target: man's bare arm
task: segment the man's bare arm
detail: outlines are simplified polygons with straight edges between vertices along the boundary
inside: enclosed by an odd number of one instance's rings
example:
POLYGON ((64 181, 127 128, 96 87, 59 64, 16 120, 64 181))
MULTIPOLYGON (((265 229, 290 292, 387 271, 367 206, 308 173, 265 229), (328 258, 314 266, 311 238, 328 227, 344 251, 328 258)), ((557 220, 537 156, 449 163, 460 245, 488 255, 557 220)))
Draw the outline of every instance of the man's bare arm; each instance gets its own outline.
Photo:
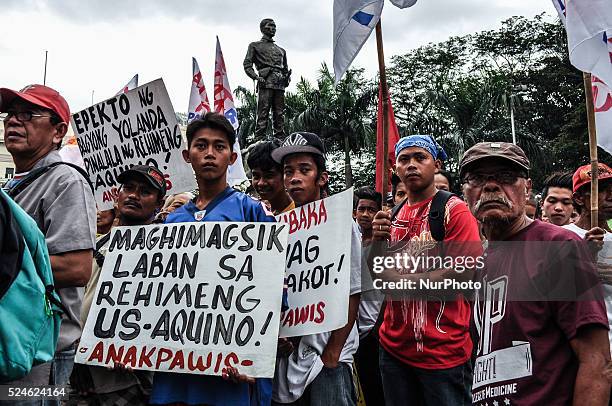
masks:
POLYGON ((50 255, 51 265, 53 273, 55 288, 73 287, 80 287, 85 286, 91 277, 93 254, 92 249, 82 250, 72 251, 54 255, 50 255))
POLYGON ((610 383, 604 375, 604 370, 606 366, 610 361, 610 346, 606 329, 600 326, 591 325, 581 328, 575 338, 570 341, 571 346, 578 359, 579 366, 575 382, 573 405, 578 406, 603 406, 608 405, 610 393, 610 383))
POLYGON ((321 356, 324 365, 329 368, 334 368, 338 366, 339 358, 343 347, 355 323, 357 317, 360 299, 360 294, 354 294, 349 297, 349 311, 347 324, 343 327, 332 332, 328 342, 321 356))

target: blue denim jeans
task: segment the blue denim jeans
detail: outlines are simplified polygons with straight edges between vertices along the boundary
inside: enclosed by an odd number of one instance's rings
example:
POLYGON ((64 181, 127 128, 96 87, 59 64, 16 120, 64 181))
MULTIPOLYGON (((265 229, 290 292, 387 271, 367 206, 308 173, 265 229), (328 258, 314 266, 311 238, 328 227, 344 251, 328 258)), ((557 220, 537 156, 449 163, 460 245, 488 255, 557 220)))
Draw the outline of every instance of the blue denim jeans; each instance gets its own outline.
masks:
POLYGON ((331 406, 355 406, 357 399, 353 381, 352 372, 350 365, 346 363, 340 362, 337 368, 328 368, 324 367, 318 375, 306 389, 302 396, 297 401, 287 404, 272 402, 272 406, 331 406))
POLYGON ((472 404, 471 399, 472 369, 470 361, 453 368, 436 370, 417 368, 403 363, 380 347, 379 354, 379 363, 381 372, 385 401, 387 406, 410 406, 414 405, 423 406, 468 406, 472 404))
POLYGON ((330 405, 341 406, 355 406, 357 399, 353 381, 351 365, 341 362, 336 368, 330 368, 324 367, 318 375, 310 385, 310 406, 326 406, 330 405))

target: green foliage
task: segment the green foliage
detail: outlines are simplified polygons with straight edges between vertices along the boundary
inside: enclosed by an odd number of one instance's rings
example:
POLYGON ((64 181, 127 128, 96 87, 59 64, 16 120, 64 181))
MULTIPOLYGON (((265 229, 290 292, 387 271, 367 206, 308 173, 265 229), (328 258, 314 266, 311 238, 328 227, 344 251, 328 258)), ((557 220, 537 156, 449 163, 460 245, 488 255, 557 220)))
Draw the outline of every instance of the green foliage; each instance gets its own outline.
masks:
MULTIPOLYGON (((299 113, 290 121, 291 131, 307 131, 316 133, 322 138, 330 151, 342 151, 344 155, 344 184, 349 188, 353 183, 353 169, 350 153, 360 156, 364 150, 375 148, 375 131, 372 125, 372 118, 375 114, 375 103, 376 87, 370 82, 363 78, 363 69, 350 69, 338 84, 334 87, 334 78, 327 65, 323 64, 320 70, 316 88, 303 79, 299 83, 296 95, 291 95, 294 105, 287 110, 293 113, 299 113)), ((335 181, 335 175, 331 181, 335 181)))
MULTIPOLYGON (((560 22, 552 20, 542 14, 533 18, 513 17, 503 22, 500 28, 448 39, 444 42, 422 46, 403 55, 394 56, 387 72, 393 106, 401 135, 421 133, 433 135, 445 148, 450 158, 445 167, 455 172, 463 152, 475 143, 485 141, 512 141, 510 111, 513 107, 517 142, 526 152, 532 164, 532 178, 537 188, 551 171, 571 171, 588 162, 588 142, 582 73, 575 69, 569 62, 564 28, 560 22)), ((374 184, 375 164, 377 81, 365 79, 363 69, 350 69, 337 87, 327 66, 322 64, 316 84, 301 78, 294 93, 286 92, 286 133, 301 130, 315 132, 323 138, 330 153, 331 188, 338 191, 350 184, 358 186, 374 184)), ((255 94, 239 87, 235 92, 241 105, 238 110, 241 123, 240 133, 243 138, 254 132, 255 94)), ((612 156, 599 148, 600 161, 610 163, 612 156)))

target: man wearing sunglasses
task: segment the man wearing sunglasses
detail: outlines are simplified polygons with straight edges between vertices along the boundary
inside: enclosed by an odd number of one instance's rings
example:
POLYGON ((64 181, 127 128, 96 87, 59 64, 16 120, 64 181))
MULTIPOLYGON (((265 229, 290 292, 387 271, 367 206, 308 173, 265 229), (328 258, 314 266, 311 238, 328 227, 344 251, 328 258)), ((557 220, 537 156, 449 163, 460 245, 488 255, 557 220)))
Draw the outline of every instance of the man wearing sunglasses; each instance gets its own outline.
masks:
POLYGON ((603 374, 604 368, 611 358, 607 334, 608 322, 595 271, 588 251, 577 235, 554 225, 531 219, 525 215, 526 198, 531 191, 530 164, 523 150, 515 144, 499 142, 478 143, 466 151, 460 164, 460 177, 463 182, 463 193, 472 213, 481 224, 488 243, 484 266, 479 279, 482 285, 474 305, 474 321, 479 334, 472 390, 472 403, 477 404, 524 405, 557 404, 570 405, 607 405, 611 387, 603 374))
POLYGON ((34 367, 28 375, 18 382, 24 385, 65 385, 72 369, 76 345, 81 333, 79 318, 83 289, 91 274, 93 249, 95 245, 96 221, 96 207, 92 191, 83 175, 76 169, 64 164, 58 165, 61 160, 58 150, 67 131, 70 118, 69 105, 57 91, 43 85, 30 85, 20 91, 16 91, 5 88, 0 89, 0 117, 4 125, 4 140, 6 148, 12 156, 16 167, 16 176, 4 186, 8 193, 35 221, 45 236, 50 256, 55 286, 69 314, 64 314, 55 356, 52 362, 34 367))

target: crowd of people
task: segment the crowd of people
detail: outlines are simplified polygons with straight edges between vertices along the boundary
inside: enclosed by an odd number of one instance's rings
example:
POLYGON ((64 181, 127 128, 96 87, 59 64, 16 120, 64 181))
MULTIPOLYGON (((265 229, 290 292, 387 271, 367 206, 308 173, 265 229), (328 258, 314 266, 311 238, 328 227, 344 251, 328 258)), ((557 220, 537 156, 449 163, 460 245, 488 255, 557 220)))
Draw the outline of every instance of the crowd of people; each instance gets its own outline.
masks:
MULTIPOLYGON (((347 324, 336 330, 304 336, 278 339, 274 378, 254 378, 231 366, 219 376, 137 370, 118 363, 108 367, 74 364, 75 353, 96 291, 113 227, 192 222, 275 222, 275 216, 330 196, 325 143, 314 133, 296 131, 285 139, 261 141, 250 149, 247 162, 252 178, 252 197, 227 186, 227 168, 237 160, 235 130, 224 116, 211 112, 188 124, 183 158, 196 175, 197 191, 168 196, 164 174, 155 166, 135 165, 118 176, 120 186, 114 209, 97 212, 92 188, 83 170, 61 162, 58 151, 71 120, 68 104, 57 91, 39 84, 21 90, 0 89, 0 116, 4 125, 4 142, 16 165, 16 174, 0 191, 0 304, 20 268, 32 265, 18 260, 25 252, 13 202, 31 218, 44 239, 62 318, 55 353, 17 378, 0 374, 0 382, 16 386, 70 386, 72 404, 119 405, 157 404, 162 405, 359 405, 607 405, 610 400, 612 369, 610 357, 612 310, 612 170, 604 163, 598 164, 598 227, 591 227, 591 165, 581 166, 571 173, 554 173, 546 178, 541 194, 532 190, 529 159, 519 146, 504 142, 481 142, 464 153, 456 175, 444 170, 445 151, 430 135, 412 135, 401 138, 395 147, 395 162, 389 197, 365 186, 354 192, 352 229, 347 324), (408 270, 395 264, 374 271, 377 259, 407 254, 414 258, 424 254, 453 259, 478 258, 484 266, 467 265, 467 272, 445 265, 408 270), (394 290, 393 286, 422 286, 425 282, 438 288, 394 290), (571 294, 562 288, 569 279, 571 294), (439 288, 452 280, 452 288, 439 288)), ((19 308, 13 319, 28 318, 39 306, 35 300, 19 308)), ((0 342, 0 359, 11 349, 11 343, 0 342)), ((8 329, 7 312, 0 312, 3 330, 8 329)), ((281 294, 284 308, 290 299, 286 288, 281 294)), ((41 400, 31 399, 20 404, 41 404, 41 400)), ((53 302, 54 292, 46 292, 48 300, 53 302)))

